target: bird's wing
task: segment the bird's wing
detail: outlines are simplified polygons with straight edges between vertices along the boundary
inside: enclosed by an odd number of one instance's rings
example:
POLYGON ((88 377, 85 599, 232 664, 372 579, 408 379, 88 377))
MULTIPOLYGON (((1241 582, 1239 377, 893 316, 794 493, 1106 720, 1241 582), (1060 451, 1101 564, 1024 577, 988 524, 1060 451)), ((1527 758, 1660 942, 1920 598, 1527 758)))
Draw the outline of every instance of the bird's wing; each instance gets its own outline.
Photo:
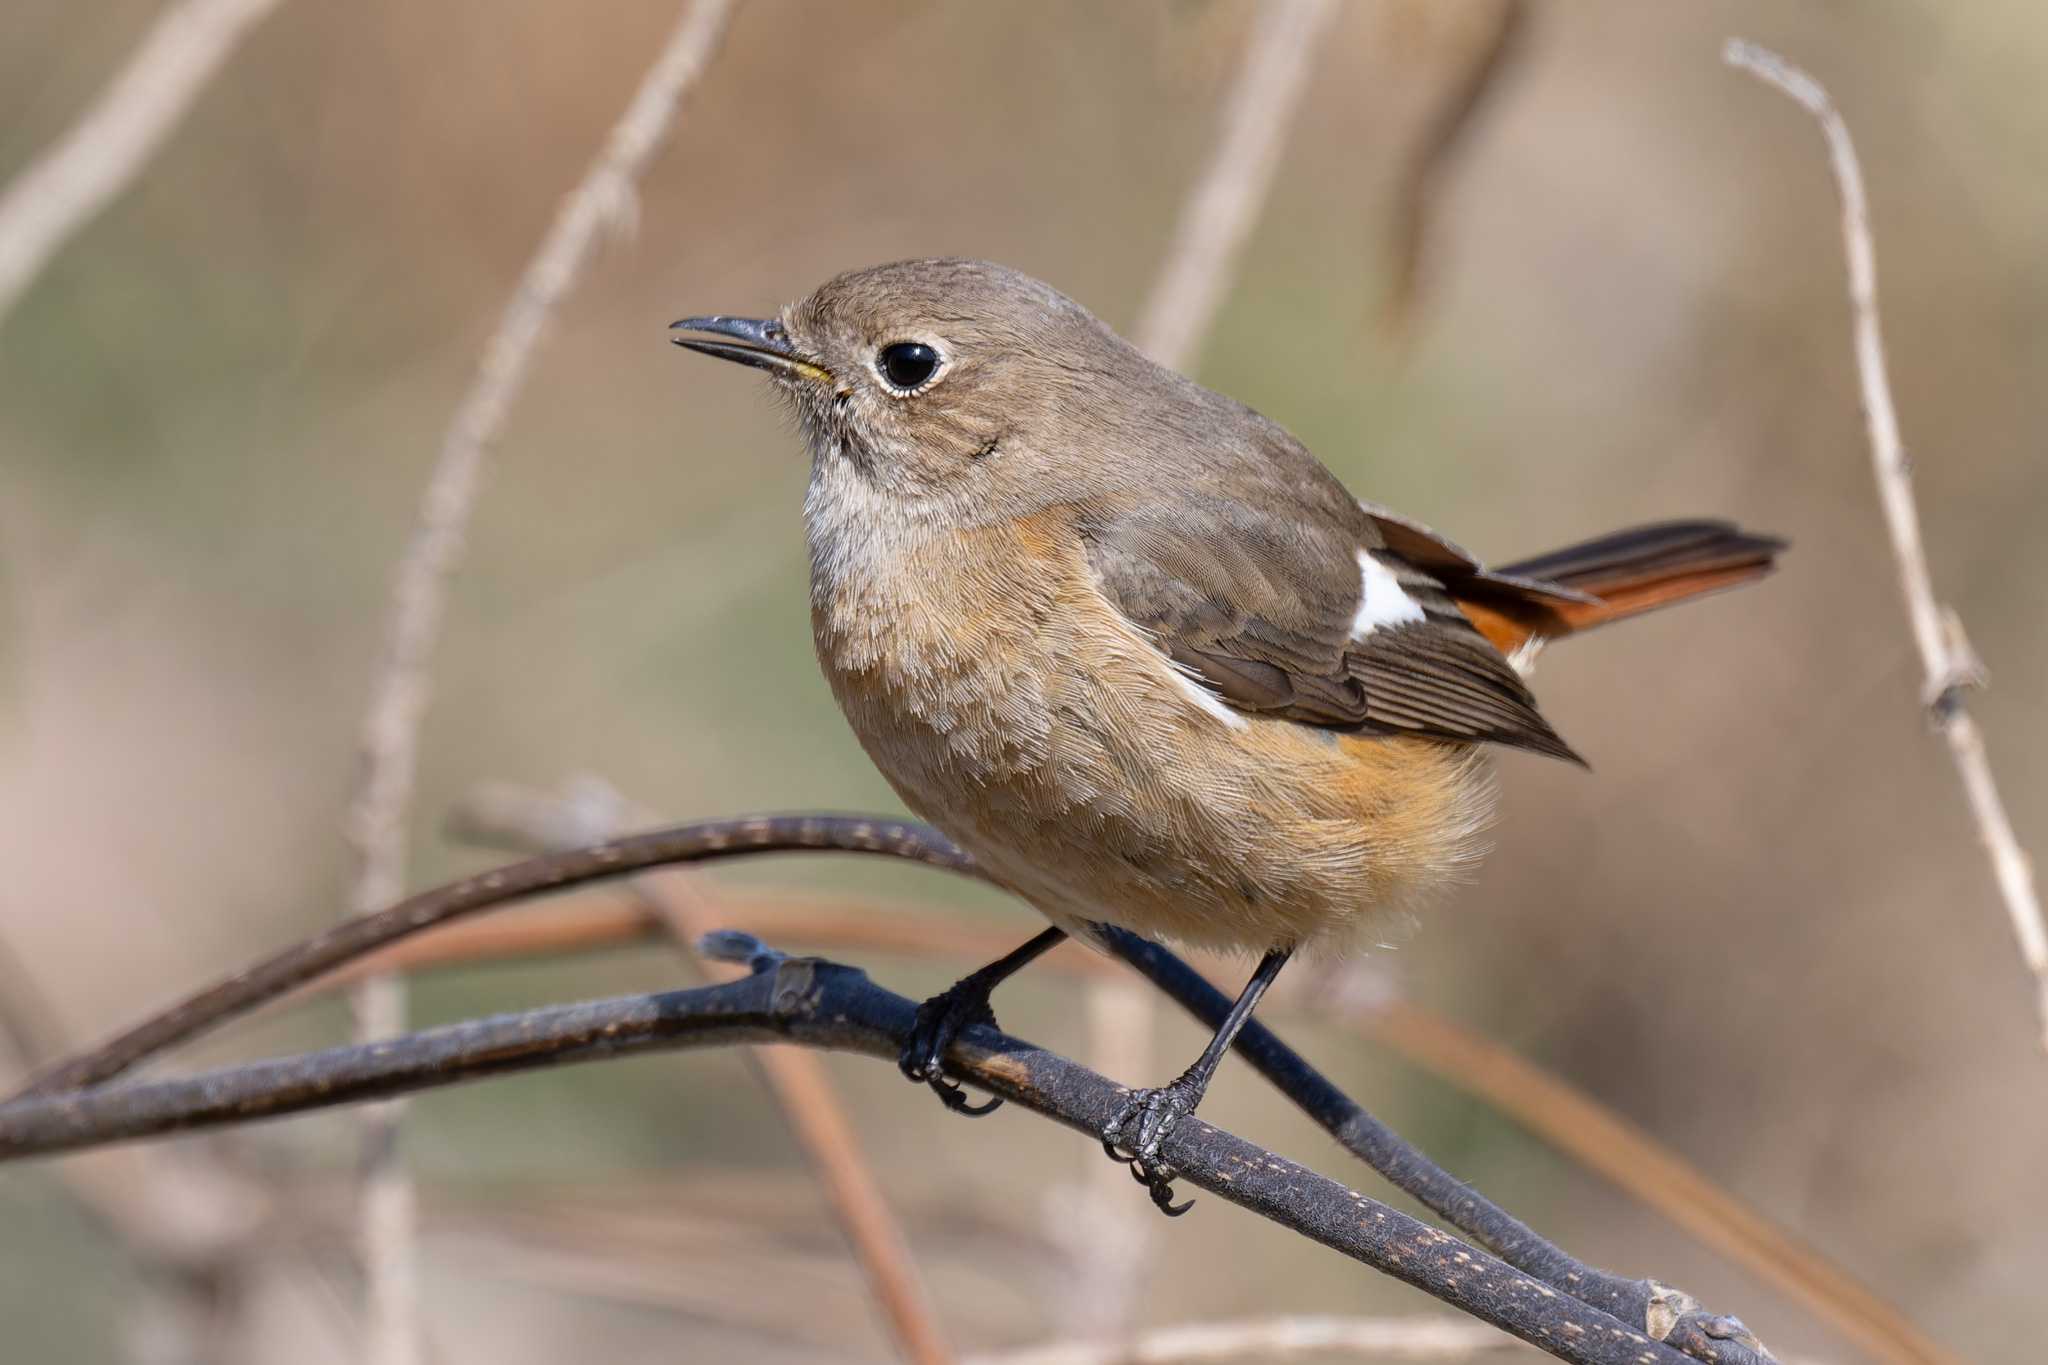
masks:
MULTIPOLYGON (((1545 720, 1515 669, 1461 611, 1447 585, 1492 578, 1470 556, 1420 526, 1351 500, 1320 467, 1305 481, 1298 465, 1240 497, 1210 479, 1166 499, 1136 499, 1083 518, 1080 530, 1105 596, 1183 669, 1233 707, 1321 728, 1500 743, 1580 762, 1545 720)), ((1527 590, 1576 600, 1573 590, 1532 582, 1527 590)))

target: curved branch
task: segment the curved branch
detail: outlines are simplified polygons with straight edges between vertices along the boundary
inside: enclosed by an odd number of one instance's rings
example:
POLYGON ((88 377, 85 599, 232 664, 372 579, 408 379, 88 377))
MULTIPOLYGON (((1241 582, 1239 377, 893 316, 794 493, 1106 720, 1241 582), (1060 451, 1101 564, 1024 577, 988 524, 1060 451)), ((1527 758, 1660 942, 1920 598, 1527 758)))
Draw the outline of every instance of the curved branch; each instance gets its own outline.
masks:
MULTIPOLYGON (((1815 1314, 1882 1365, 1961 1365, 1958 1360, 1844 1267, 1714 1182, 1658 1140, 1585 1092, 1499 1044, 1411 1000, 1269 1001, 1263 1011, 1340 1023, 1427 1075, 1475 1099, 1654 1211, 1815 1314)), ((730 926, 826 955, 849 954, 864 962, 874 954, 953 964, 989 961, 1015 945, 1011 932, 913 902, 729 888, 718 891, 717 916, 730 926)), ((305 1000, 347 981, 369 961, 413 974, 489 962, 546 959, 661 938, 661 922, 629 895, 592 889, 495 921, 480 920, 394 945, 311 984, 292 999, 305 1000)), ((1038 968, 1098 986, 1122 979, 1118 960, 1072 945, 1047 955, 1038 968)), ((479 832, 464 835, 484 847, 499 847, 479 832)))
MULTIPOLYGON (((25 1097, 0 1106, 0 1159, 15 1159, 102 1143, 273 1117, 547 1066, 661 1050, 779 1040, 893 1059, 916 1017, 913 1003, 878 986, 857 969, 817 959, 783 958, 744 936, 724 936, 723 953, 750 951, 757 971, 742 980, 712 987, 540 1009, 436 1029, 377 1045, 344 1047, 172 1080, 25 1097)), ((1681 1353, 1451 1236, 1211 1125, 1190 1118, 1169 1133, 1162 1153, 1188 1182, 1296 1231, 1565 1359, 1587 1365, 1687 1365, 1681 1353)), ((1128 1092, 1083 1067, 990 1028, 976 1027, 957 1043, 948 1061, 963 1078, 1092 1137, 1113 1116, 1128 1092)))
MULTIPOLYGON (((385 621, 385 636, 358 737, 358 775, 345 826, 355 863, 347 906, 350 915, 373 915, 404 892, 408 854, 408 816, 416 783, 420 735, 432 685, 432 666, 453 581, 491 453, 555 315, 596 251, 606 228, 630 222, 636 185, 669 135, 680 107, 709 68, 723 40, 735 0, 690 0, 587 172, 565 198, 521 277, 480 359, 476 376, 450 421, 422 498, 418 519, 398 564, 385 621)), ((402 1116, 396 1107, 379 1107, 361 1115, 361 1231, 366 1279, 366 1360, 384 1365, 412 1365, 422 1357, 417 1297, 415 1196, 396 1137, 402 1116)), ((370 1042, 402 1030, 407 1008, 401 980, 370 975, 351 988, 357 1041, 370 1042)))
POLYGON ((697 822, 644 833, 569 852, 533 858, 414 895, 382 911, 352 919, 278 953, 166 1009, 94 1049, 39 1073, 23 1093, 44 1094, 99 1084, 156 1055, 381 946, 444 923, 533 896, 650 868, 775 851, 835 851, 893 856, 953 870, 969 871, 972 863, 932 828, 910 823, 852 816, 747 817, 697 822))
POLYGON ((1911 461, 1903 442, 1891 390, 1879 318, 1875 257, 1863 176, 1847 125, 1821 83, 1771 50, 1737 39, 1726 44, 1723 60, 1769 84, 1802 106, 1817 120, 1826 141, 1842 207, 1842 232, 1853 326, 1852 339, 1873 470, 1911 627, 1924 669, 1924 702, 1933 726, 1946 740, 2026 969, 2033 980, 2039 1046, 2048 1051, 2048 920, 2034 882, 2032 861, 2020 843, 1995 781, 1982 733, 1966 704, 1966 692, 1984 682, 1984 672, 1953 609, 1939 600, 1932 585, 1911 478, 1911 461))
MULTIPOLYGON (((89 1053, 45 1072, 25 1093, 37 1096, 90 1086, 374 949, 422 930, 529 896, 658 866, 772 851, 836 851, 888 855, 980 877, 970 859, 932 827, 906 822, 827 816, 761 816, 686 824, 565 853, 545 855, 420 894, 379 913, 351 921, 265 960, 144 1022, 89 1053)), ((1237 1051, 1345 1147, 1401 1189, 1544 1284, 1717 1365, 1764 1365, 1772 1359, 1738 1319, 1705 1312, 1687 1295, 1651 1280, 1632 1281, 1582 1264, 1458 1180, 1367 1113, 1256 1020, 1239 1037, 1237 1051)), ((1114 930, 1106 937, 1110 948, 1211 1026, 1230 1002, 1170 951, 1114 930)))

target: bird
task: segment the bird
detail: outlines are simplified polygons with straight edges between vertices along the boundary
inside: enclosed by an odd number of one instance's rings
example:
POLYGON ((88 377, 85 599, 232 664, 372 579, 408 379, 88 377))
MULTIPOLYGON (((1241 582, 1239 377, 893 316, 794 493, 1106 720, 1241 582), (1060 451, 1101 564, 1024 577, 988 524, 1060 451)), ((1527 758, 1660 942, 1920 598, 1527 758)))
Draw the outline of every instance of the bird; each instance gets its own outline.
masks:
POLYGON ((1039 911, 1051 927, 922 1004, 899 1066, 961 1113, 984 1113, 943 1070, 947 1048, 966 1026, 992 1023, 994 987, 1068 937, 1100 946, 1105 927, 1257 960, 1244 989, 1200 1057, 1172 1083, 1134 1091, 1099 1136, 1169 1214, 1179 1212, 1160 1142, 1197 1105, 1235 1037, 1288 960, 1307 951, 1342 950, 1439 897, 1476 863, 1496 801, 1489 750, 1506 747, 1584 764, 1540 712, 1524 676, 1539 649, 1564 636, 1756 580, 1770 571, 1786 542, 1712 519, 1655 522, 1493 569, 1424 525, 1355 496, 1279 423, 1150 359, 1067 295, 1015 269, 964 258, 921 258, 848 271, 770 317, 694 315, 671 325, 677 346, 763 371, 794 417, 811 460, 804 505, 814 643, 822 673, 861 746, 905 804, 968 852, 986 875, 1039 911))

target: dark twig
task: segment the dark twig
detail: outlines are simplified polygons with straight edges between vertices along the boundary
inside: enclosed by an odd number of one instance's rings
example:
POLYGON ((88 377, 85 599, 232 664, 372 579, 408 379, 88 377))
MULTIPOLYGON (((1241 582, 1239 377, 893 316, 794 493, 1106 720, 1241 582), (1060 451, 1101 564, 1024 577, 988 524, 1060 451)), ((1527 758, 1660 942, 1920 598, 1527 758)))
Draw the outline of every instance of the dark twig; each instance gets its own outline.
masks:
MULTIPOLYGON (((52 1153, 102 1143, 274 1117, 551 1065, 670 1049, 747 1042, 786 1041, 894 1059, 908 1036, 916 1014, 913 1003, 873 984, 859 970, 815 959, 788 959, 741 935, 724 935, 717 946, 722 956, 748 958, 755 974, 721 986, 527 1011, 438 1029, 371 1046, 344 1047, 174 1080, 32 1096, 0 1105, 0 1160, 52 1153)), ((1567 1294, 1556 1292, 1460 1240, 1197 1119, 1172 1130, 1162 1153, 1192 1184, 1312 1238, 1565 1359, 1587 1365, 1686 1365, 1684 1355, 1567 1294)), ((1091 1136, 1115 1113, 1129 1093, 1086 1068, 979 1025, 957 1042, 948 1060, 964 1079, 1091 1136)))
MULTIPOLYGON (((884 854, 979 876, 968 857, 930 826, 852 817, 768 816, 687 824, 566 853, 536 858, 415 896, 383 912, 346 923, 277 955, 169 1009, 86 1055, 46 1072, 28 1093, 47 1094, 96 1084, 159 1052, 374 949, 418 931, 527 896, 658 866, 770 851, 838 851, 884 854)), ((1656 1336, 1682 1343, 1696 1357, 1729 1365, 1751 1365, 1770 1360, 1736 1319, 1703 1313, 1686 1295, 1650 1281, 1630 1281, 1585 1266, 1452 1177, 1370 1116, 1262 1026, 1241 1035, 1237 1049, 1265 1076, 1375 1170, 1530 1275, 1656 1336)), ((1119 952, 1198 1017, 1212 1018, 1222 995, 1168 951, 1132 937, 1111 937, 1119 952)))
POLYGON ((698 822, 654 831, 574 851, 534 858, 414 895, 385 910, 350 920, 289 948, 182 1001, 90 1051, 38 1074, 24 1093, 51 1093, 94 1085, 381 946, 439 924, 536 895, 650 868, 774 851, 832 851, 887 855, 960 871, 971 870, 970 860, 935 831, 919 824, 854 817, 804 815, 751 817, 698 822))
MULTIPOLYGON (((1351 1152, 1396 1186, 1525 1273, 1705 1360, 1721 1361, 1722 1365, 1771 1359, 1739 1319, 1706 1313, 1684 1293, 1650 1280, 1631 1280, 1585 1265, 1453 1176, 1367 1112, 1254 1018, 1239 1035, 1234 1048, 1263 1076, 1351 1152)), ((1107 946, 1208 1027, 1216 1027, 1232 1001, 1173 953, 1121 929, 1105 929, 1107 946)))
MULTIPOLYGON (((1565 1080, 1429 1008, 1400 999, 1292 1002, 1295 1012, 1342 1023, 1414 1066, 1491 1108, 1813 1311, 1883 1365, 1960 1365, 1952 1356, 1848 1271, 1735 1197, 1655 1138, 1565 1080)), ((1013 946, 1013 934, 995 925, 977 926, 943 910, 904 902, 727 889, 718 895, 718 917, 732 927, 829 953, 972 962, 988 961, 1013 946)), ((549 958, 660 938, 658 918, 630 897, 591 888, 498 920, 477 919, 380 950, 373 958, 410 973, 495 961, 549 958)), ((1041 967, 1094 986, 1116 983, 1137 989, 1117 960, 1074 945, 1047 955, 1041 967)), ((364 960, 312 983, 297 999, 347 980, 364 960)), ((1101 1066, 1106 1075, 1136 1074, 1142 1068, 1101 1066)))
MULTIPOLYGON (((955 1357, 896 1214, 888 1200, 820 1055, 808 1050, 778 1047, 746 1050, 748 1062, 803 1153, 902 1358, 911 1365, 948 1365, 955 1357)), ((572 850, 597 838, 610 838, 653 819, 603 779, 587 778, 570 783, 560 796, 497 784, 478 789, 455 811, 450 823, 508 852, 521 853, 572 850)), ((697 944, 715 930, 724 909, 690 873, 672 871, 628 878, 627 889, 674 943, 692 970, 691 980, 728 980, 737 968, 703 959, 697 944)))

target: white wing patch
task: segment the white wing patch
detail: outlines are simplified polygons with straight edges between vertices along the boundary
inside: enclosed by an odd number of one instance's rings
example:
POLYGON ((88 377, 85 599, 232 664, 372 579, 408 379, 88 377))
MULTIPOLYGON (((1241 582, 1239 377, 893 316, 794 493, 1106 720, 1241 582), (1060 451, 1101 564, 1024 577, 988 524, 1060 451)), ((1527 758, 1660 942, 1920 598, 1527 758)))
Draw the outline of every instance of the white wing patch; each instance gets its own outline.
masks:
POLYGON ((1546 642, 1541 635, 1531 635, 1512 650, 1507 656, 1509 664, 1519 676, 1526 677, 1532 672, 1537 657, 1546 642))
POLYGON ((1377 628, 1405 623, 1419 623, 1425 620, 1424 610, 1401 586, 1393 573, 1367 550, 1360 549, 1357 556, 1362 578, 1361 600, 1352 620, 1351 634, 1353 639, 1362 639, 1377 628))
POLYGON ((1212 691, 1169 660, 1169 671, 1176 685, 1199 708, 1231 729, 1245 729, 1248 723, 1243 715, 1227 705, 1212 691))

